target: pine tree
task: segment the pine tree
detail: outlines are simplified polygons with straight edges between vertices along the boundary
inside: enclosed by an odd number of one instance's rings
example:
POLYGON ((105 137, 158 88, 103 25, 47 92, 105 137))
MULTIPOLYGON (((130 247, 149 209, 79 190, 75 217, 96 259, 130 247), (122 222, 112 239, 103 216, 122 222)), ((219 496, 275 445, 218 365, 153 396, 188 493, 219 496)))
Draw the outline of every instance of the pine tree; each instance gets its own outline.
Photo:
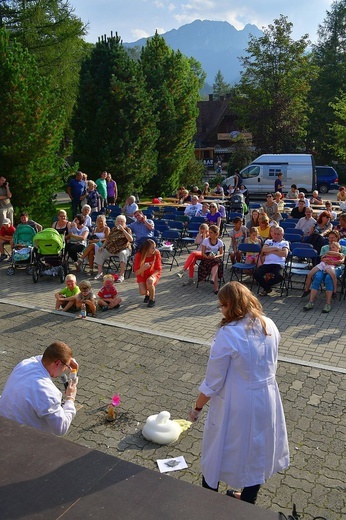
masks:
POLYGON ((232 91, 232 87, 229 83, 225 82, 224 77, 221 72, 219 69, 215 77, 213 85, 213 95, 215 100, 218 100, 224 97, 232 91))
POLYGON ((121 195, 124 199, 135 189, 140 193, 142 188, 156 172, 156 158, 155 143, 158 136, 151 105, 151 99, 145 89, 145 84, 139 64, 130 58, 122 44, 120 39, 117 35, 97 43, 90 56, 82 65, 79 96, 73 124, 75 133, 74 142, 74 156, 82 168, 93 178, 97 178, 101 170, 109 170, 121 188, 121 195))
POLYGON ((166 44, 163 38, 156 33, 152 39, 148 40, 146 45, 142 50, 140 63, 142 67, 148 90, 151 94, 154 113, 158 116, 157 126, 159 131, 159 138, 156 145, 158 156, 158 164, 157 173, 150 182, 148 188, 153 193, 164 194, 172 193, 177 187, 181 176, 194 155, 194 148, 193 137, 196 131, 197 103, 199 96, 199 88, 198 79, 191 67, 189 60, 178 51, 174 52, 166 44))
POLYGON ((67 0, 0 0, 0 25, 8 29, 11 40, 15 39, 35 57, 37 65, 42 75, 51 81, 51 88, 59 92, 61 105, 66 115, 66 126, 72 113, 78 90, 78 78, 82 60, 90 46, 84 42, 83 37, 86 33, 86 28, 80 19, 73 14, 73 9, 67 0))
POLYGON ((0 152, 1 173, 9 180, 13 197, 12 202, 17 213, 21 209, 26 209, 38 219, 51 210, 51 204, 48 199, 57 189, 60 184, 60 176, 59 169, 61 162, 58 155, 59 147, 63 132, 64 114, 60 104, 60 98, 56 93, 51 91, 49 82, 42 76, 32 55, 17 42, 10 42, 8 32, 4 29, 0 29, 0 79, 0 133, 1 137, 0 152))

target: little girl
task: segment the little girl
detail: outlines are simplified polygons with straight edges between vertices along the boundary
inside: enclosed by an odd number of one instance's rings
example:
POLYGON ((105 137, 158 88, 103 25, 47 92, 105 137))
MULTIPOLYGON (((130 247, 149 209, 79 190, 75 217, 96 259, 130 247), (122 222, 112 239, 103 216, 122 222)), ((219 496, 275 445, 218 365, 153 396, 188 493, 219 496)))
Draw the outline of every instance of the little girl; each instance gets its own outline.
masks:
POLYGON ((113 275, 109 274, 105 274, 103 278, 103 286, 98 293, 98 304, 101 308, 102 311, 106 311, 109 309, 118 309, 122 300, 121 298, 117 296, 117 291, 114 283, 115 281, 113 275))
POLYGON ((77 309, 81 309, 83 302, 86 306, 87 313, 92 314, 92 317, 96 317, 96 313, 95 296, 91 288, 90 282, 86 280, 80 282, 79 286, 80 292, 77 294, 75 304, 77 309))
POLYGON ((242 217, 235 217, 233 220, 234 228, 230 231, 229 235, 231 238, 231 244, 232 248, 230 252, 231 262, 233 263, 237 261, 240 261, 241 257, 241 252, 238 251, 238 245, 244 241, 247 236, 247 230, 246 226, 242 225, 242 217))
POLYGON ((145 295, 144 302, 150 308, 155 306, 155 302, 156 286, 159 281, 162 271, 161 253, 156 248, 156 243, 151 239, 147 239, 142 245, 140 249, 136 254, 134 260, 133 270, 136 276, 140 295, 145 295))
POLYGON ((311 269, 306 279, 303 296, 309 295, 311 282, 313 277, 318 270, 323 271, 328 274, 329 274, 333 281, 333 297, 336 298, 337 286, 337 279, 335 273, 335 268, 340 265, 345 261, 345 255, 341 251, 341 245, 337 242, 332 242, 329 246, 329 251, 321 257, 321 262, 311 269))
MULTIPOLYGON (((259 237, 258 231, 256 227, 251 227, 249 231, 249 237, 246 238, 245 241, 246 244, 254 244, 262 246, 261 245, 262 243, 259 237)), ((245 261, 246 264, 254 264, 258 266, 260 265, 259 257, 258 253, 251 252, 247 252, 246 254, 245 261)))
POLYGON ((196 261, 202 259, 202 255, 201 248, 203 240, 209 236, 209 229, 208 224, 204 223, 199 226, 199 231, 195 239, 195 242, 197 246, 197 250, 193 251, 188 257, 186 261, 182 270, 177 273, 178 278, 182 278, 186 270, 189 270, 189 275, 187 285, 192 285, 194 282, 193 277, 194 279, 194 269, 196 261))

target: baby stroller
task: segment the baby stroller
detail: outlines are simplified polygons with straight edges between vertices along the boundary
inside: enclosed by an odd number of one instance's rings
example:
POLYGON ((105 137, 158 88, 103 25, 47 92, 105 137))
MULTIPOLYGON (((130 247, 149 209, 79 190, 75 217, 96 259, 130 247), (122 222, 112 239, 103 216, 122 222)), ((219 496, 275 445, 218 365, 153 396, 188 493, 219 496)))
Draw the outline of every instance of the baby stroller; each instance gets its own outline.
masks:
POLYGON ((233 221, 234 216, 240 216, 242 217, 244 223, 246 207, 244 195, 240 193, 237 193, 230 196, 229 206, 228 223, 233 221), (235 214, 240 214, 238 215, 233 215, 235 214))
POLYGON ((13 236, 13 244, 14 244, 10 260, 11 265, 6 272, 8 276, 14 275, 17 268, 25 268, 27 274, 32 274, 33 254, 33 239, 36 234, 36 230, 29 225, 19 224, 13 236))
POLYGON ((54 228, 48 228, 37 233, 34 238, 33 267, 32 273, 33 277, 33 282, 37 283, 40 277, 46 276, 58 277, 61 283, 63 283, 67 272, 67 267, 64 258, 64 253, 65 243, 63 235, 59 234, 54 228))

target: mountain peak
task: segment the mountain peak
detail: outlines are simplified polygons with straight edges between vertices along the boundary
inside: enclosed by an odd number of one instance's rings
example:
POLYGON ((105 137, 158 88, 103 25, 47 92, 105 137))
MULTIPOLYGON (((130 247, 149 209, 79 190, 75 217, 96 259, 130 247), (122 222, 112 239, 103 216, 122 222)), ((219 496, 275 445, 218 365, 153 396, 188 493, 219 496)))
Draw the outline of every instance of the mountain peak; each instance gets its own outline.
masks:
MULTIPOLYGON (((263 35, 262 31, 252 24, 247 24, 243 29, 238 30, 232 25, 225 21, 221 21, 201 20, 197 19, 192 22, 167 32, 161 35, 169 46, 174 50, 180 50, 184 55, 194 58, 200 62, 207 75, 207 83, 213 83, 216 73, 220 70, 224 77, 225 81, 232 84, 239 80, 241 67, 238 57, 244 55, 247 47, 250 33, 255 37, 263 35)), ((147 39, 141 39, 131 43, 124 43, 125 47, 144 46, 147 39)))

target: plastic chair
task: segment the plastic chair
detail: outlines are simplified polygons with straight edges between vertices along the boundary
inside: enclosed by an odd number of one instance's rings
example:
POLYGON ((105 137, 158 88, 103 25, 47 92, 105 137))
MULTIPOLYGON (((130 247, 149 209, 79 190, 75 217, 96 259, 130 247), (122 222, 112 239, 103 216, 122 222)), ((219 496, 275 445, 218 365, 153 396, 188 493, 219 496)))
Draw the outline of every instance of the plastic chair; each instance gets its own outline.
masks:
POLYGON ((301 235, 297 233, 285 233, 284 238, 284 240, 286 240, 292 243, 293 242, 301 242, 302 240, 302 235, 301 235))
POLYGON ((315 264, 319 256, 315 249, 305 248, 301 248, 297 247, 289 254, 288 261, 287 277, 288 281, 288 289, 294 290, 293 284, 295 282, 300 284, 296 289, 302 289, 301 284, 304 286, 306 278, 312 268, 315 264), (303 281, 295 279, 294 277, 304 277, 303 281), (299 259, 301 263, 294 261, 294 259, 299 259))
POLYGON ((171 272, 174 262, 178 266, 180 266, 176 258, 176 255, 180 246, 180 242, 181 236, 179 231, 173 230, 168 229, 167 231, 163 231, 161 237, 161 244, 158 248, 161 254, 162 260, 162 265, 169 265, 171 272), (165 245, 165 241, 171 243, 172 247, 171 249, 168 245, 165 245))
POLYGON ((253 283, 254 282, 253 273, 257 267, 260 254, 261 250, 261 246, 258 244, 248 244, 240 243, 237 248, 242 254, 241 261, 233 263, 231 270, 231 274, 230 281, 232 281, 234 275, 239 282, 243 283, 243 274, 251 274, 251 285, 250 289, 252 289, 253 283), (250 253, 254 255, 258 255, 256 263, 250 264, 245 263, 247 253, 250 253))

